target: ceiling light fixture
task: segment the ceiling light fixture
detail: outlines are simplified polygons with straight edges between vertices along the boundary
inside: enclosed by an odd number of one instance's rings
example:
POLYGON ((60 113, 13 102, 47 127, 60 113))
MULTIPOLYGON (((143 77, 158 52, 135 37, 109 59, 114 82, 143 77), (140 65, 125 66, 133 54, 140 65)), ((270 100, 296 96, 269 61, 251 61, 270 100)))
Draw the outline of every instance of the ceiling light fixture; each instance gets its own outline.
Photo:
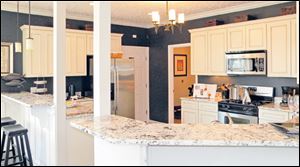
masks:
MULTIPOLYGON (((166 1, 166 14, 168 18, 168 23, 164 25, 164 31, 172 31, 173 35, 174 33, 175 27, 178 26, 180 30, 181 33, 182 31, 182 27, 185 21, 185 17, 184 13, 179 13, 177 19, 176 16, 176 11, 173 9, 169 9, 169 3, 170 2, 166 1)), ((152 17, 152 23, 153 23, 155 27, 155 31, 157 35, 159 30, 160 26, 161 19, 160 15, 158 11, 154 11, 151 13, 152 17)))
POLYGON ((19 13, 20 6, 19 5, 19 1, 17 1, 17 38, 15 44, 15 52, 17 53, 21 53, 22 51, 22 45, 19 38, 19 17, 20 11, 19 13))
POLYGON ((29 2, 29 13, 28 17, 29 29, 29 34, 27 39, 26 37, 26 50, 32 50, 33 48, 33 38, 31 36, 31 1, 27 1, 29 2))

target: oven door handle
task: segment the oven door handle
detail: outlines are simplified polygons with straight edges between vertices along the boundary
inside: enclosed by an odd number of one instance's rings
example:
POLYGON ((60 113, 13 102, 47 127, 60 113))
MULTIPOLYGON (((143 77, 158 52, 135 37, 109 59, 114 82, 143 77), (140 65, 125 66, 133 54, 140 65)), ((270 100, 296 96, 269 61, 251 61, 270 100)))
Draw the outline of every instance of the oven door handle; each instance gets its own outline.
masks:
POLYGON ((227 116, 229 120, 229 123, 230 125, 234 124, 234 123, 232 119, 232 118, 229 113, 226 113, 226 117, 227 116))

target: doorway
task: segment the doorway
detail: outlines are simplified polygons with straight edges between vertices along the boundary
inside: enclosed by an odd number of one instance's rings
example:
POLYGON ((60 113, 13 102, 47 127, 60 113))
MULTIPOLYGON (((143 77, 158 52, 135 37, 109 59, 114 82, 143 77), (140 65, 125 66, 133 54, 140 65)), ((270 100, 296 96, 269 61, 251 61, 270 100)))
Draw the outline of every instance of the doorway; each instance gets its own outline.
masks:
POLYGON ((169 45, 168 51, 169 77, 169 113, 169 123, 171 124, 175 123, 177 124, 181 123, 181 98, 184 97, 189 97, 190 95, 190 88, 191 90, 193 84, 197 82, 197 77, 193 75, 191 75, 191 47, 190 43, 185 43, 187 44, 183 44, 169 45))

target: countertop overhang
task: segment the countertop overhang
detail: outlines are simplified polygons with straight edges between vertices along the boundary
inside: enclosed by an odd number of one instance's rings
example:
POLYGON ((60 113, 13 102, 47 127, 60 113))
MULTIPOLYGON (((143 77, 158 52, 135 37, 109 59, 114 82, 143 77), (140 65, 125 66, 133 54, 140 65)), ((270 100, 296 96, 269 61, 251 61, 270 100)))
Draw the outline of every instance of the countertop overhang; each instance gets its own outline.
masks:
POLYGON ((226 125, 222 124, 194 125, 188 125, 151 123, 147 123, 122 117, 118 116, 102 116, 104 117, 86 118, 78 119, 71 121, 71 126, 83 132, 107 141, 113 144, 133 144, 153 146, 221 146, 244 147, 280 147, 299 148, 299 136, 293 136, 295 137, 288 136, 276 130, 275 128, 268 124, 256 125, 226 125))

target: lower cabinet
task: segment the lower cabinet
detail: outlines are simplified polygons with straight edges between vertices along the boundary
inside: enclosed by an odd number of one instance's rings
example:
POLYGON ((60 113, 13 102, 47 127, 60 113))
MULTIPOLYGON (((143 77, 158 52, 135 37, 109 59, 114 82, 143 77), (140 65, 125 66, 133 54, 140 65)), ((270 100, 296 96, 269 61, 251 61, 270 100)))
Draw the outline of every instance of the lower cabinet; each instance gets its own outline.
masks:
POLYGON ((4 102, 3 103, 1 99, 1 118, 6 117, 6 110, 5 106, 6 106, 4 102))
POLYGON ((182 123, 185 124, 209 124, 212 122, 217 120, 218 118, 218 107, 217 103, 205 102, 203 102, 195 100, 182 100, 182 123))
POLYGON ((198 117, 198 111, 196 110, 182 109, 182 123, 187 124, 197 124, 199 122, 198 117))
POLYGON ((274 110, 260 109, 259 112, 259 122, 260 124, 269 123, 287 122, 287 121, 292 119, 292 113, 290 112, 282 111, 278 110, 274 110))

